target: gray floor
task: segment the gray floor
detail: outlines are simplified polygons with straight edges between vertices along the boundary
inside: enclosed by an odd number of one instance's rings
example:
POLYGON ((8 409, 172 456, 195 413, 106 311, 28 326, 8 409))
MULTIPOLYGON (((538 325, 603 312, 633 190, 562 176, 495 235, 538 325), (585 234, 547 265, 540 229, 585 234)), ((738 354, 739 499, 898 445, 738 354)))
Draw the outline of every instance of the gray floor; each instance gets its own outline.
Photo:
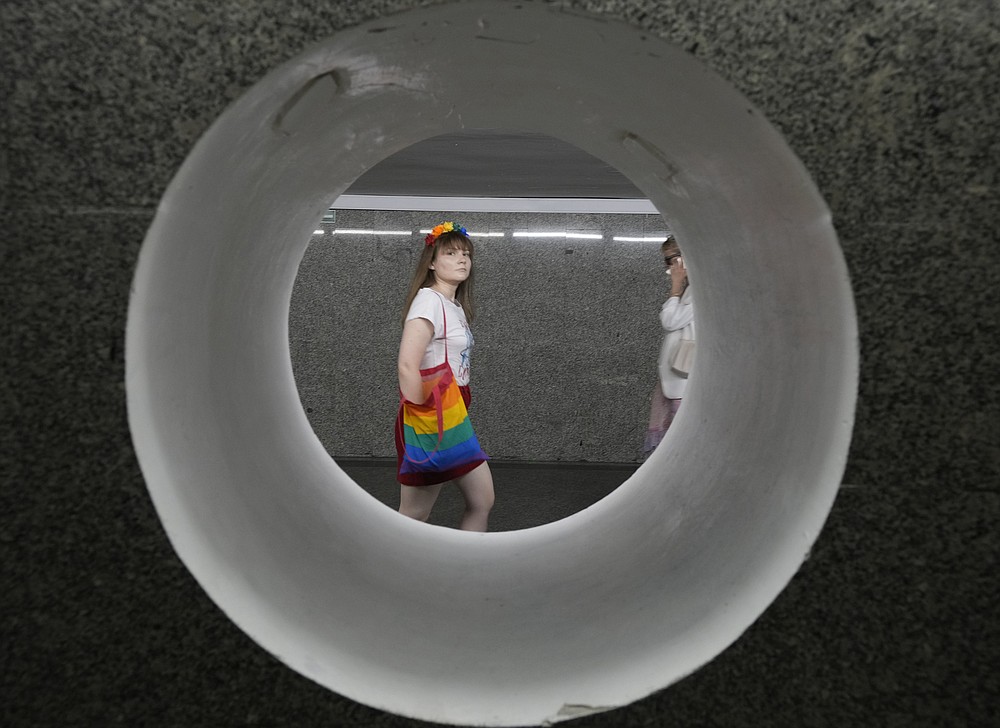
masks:
MULTIPOLYGON (((490 520, 490 531, 507 531, 532 527, 562 519, 598 501, 625 481, 639 467, 633 463, 612 464, 600 463, 540 463, 491 460, 490 466, 493 473, 496 501, 490 520)), ((338 464, 365 490, 381 502, 394 509, 399 505, 399 485, 395 479, 395 460, 378 458, 360 459, 337 459, 338 464)), ((436 525, 456 527, 461 517, 463 500, 455 487, 447 486, 442 490, 429 522, 436 525)))

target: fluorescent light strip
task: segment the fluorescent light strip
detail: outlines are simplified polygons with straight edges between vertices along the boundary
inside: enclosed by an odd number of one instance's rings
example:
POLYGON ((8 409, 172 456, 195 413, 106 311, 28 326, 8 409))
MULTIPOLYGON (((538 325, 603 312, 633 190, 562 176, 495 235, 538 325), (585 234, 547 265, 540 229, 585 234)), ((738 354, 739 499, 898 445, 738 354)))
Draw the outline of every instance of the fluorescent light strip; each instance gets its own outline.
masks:
POLYGON ((374 230, 370 229, 336 229, 332 232, 335 234, 350 235, 386 235, 409 236, 414 234, 410 231, 374 230))
POLYGON ((668 237, 669 233, 665 233, 659 236, 647 237, 614 236, 612 240, 623 242, 663 242, 668 237))
POLYGON ((530 231, 526 232, 516 232, 512 233, 513 237, 528 238, 526 237, 537 238, 553 238, 576 239, 582 239, 603 240, 604 236, 599 234, 589 234, 561 232, 537 232, 530 231))
POLYGON ((647 214, 658 215, 660 211, 647 199, 571 198, 527 198, 453 197, 389 196, 377 195, 342 195, 331 204, 330 209, 407 211, 502 212, 578 213, 597 214, 647 214))
POLYGON ((325 234, 325 231, 321 229, 318 229, 313 231, 313 235, 321 235, 325 234))

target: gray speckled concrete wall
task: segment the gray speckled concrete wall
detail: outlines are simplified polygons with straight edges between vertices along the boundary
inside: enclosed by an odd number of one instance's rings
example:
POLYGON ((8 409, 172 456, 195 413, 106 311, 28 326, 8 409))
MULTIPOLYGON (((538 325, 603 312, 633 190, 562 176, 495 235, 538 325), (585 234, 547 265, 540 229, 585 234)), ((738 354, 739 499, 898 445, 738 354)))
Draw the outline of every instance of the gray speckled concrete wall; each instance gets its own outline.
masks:
MULTIPOLYGON (((680 3, 649 0, 598 0, 566 4, 629 21, 679 44, 732 81, 778 126, 811 171, 833 210, 856 286, 863 352, 858 421, 844 488, 809 563, 759 622, 720 658, 679 685, 622 709, 576 725, 983 725, 989 723, 999 692, 992 665, 998 633, 996 555, 1000 443, 997 377, 1000 273, 997 108, 1000 91, 1000 15, 995 2, 890 0, 884 3, 788 0, 680 3)), ((3 347, 3 486, 0 490, 4 664, 0 714, 7 725, 413 725, 324 691, 265 655, 216 610, 173 555, 153 512, 130 448, 124 414, 122 334, 131 268, 157 201, 195 139, 225 106, 267 70, 340 27, 420 3, 411 0, 366 3, 272 2, 22 2, 0 5, 0 85, 3 347)))
MULTIPOLYGON (((503 233, 504 237, 477 240, 475 345, 472 360, 475 424, 482 444, 493 458, 544 461, 637 462, 644 437, 661 333, 657 315, 669 289, 657 242, 613 241, 614 236, 643 237, 669 229, 660 215, 609 214, 595 215, 522 213, 380 212, 338 210, 335 228, 420 231, 444 219, 457 219, 471 231, 503 233), (523 238, 512 235, 530 231, 602 234, 605 240, 523 238)), ((315 431, 330 453, 339 456, 395 457, 392 432, 398 399, 395 370, 402 300, 422 245, 421 237, 334 235, 314 236, 299 270, 290 313, 290 339, 293 365, 303 404, 315 431)))

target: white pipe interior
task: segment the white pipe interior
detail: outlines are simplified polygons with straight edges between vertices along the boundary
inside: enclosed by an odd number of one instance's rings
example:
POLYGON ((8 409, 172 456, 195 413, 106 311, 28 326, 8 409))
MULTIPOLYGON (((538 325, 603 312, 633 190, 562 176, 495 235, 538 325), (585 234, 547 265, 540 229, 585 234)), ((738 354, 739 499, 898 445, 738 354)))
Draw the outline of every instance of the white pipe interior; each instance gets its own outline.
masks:
POLYGON ((340 694, 385 710, 430 721, 495 725, 535 724, 626 704, 679 680, 728 647, 762 612, 800 567, 831 508, 844 467, 853 418, 857 369, 855 317, 847 272, 826 207, 805 170, 777 133, 739 93, 683 52, 634 28, 530 3, 468 2, 419 9, 340 33, 272 72, 227 110, 198 143, 168 188, 143 246, 134 282, 127 333, 127 388, 133 441, 156 508, 177 554, 218 606, 252 638, 292 668, 340 694), (295 391, 288 345, 288 307, 298 264, 322 211, 362 172, 409 143, 465 127, 521 128, 563 138, 619 168, 668 215, 698 286, 698 364, 677 422, 655 455, 610 496, 570 518, 529 530, 477 535, 404 519, 366 494, 331 460, 310 428, 295 391))

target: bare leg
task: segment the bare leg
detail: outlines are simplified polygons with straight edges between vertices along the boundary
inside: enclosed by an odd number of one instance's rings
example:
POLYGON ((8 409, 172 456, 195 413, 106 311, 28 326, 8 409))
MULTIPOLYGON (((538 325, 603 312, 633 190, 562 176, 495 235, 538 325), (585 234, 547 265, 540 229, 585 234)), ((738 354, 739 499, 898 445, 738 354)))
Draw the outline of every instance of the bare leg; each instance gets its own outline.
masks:
POLYGON ((417 520, 426 522, 430 514, 434 504, 442 488, 442 484, 425 486, 414 486, 400 485, 400 501, 399 512, 404 515, 417 520))
POLYGON ((657 381, 651 398, 650 417, 646 437, 643 447, 641 459, 645 460, 660 443, 664 437, 678 411, 681 399, 671 399, 664 396, 660 382, 657 381))
POLYGON ((461 530, 485 532, 488 526, 488 517, 495 500, 492 476, 488 463, 484 462, 473 470, 458 478, 454 481, 462 494, 465 501, 465 510, 460 526, 461 530))

